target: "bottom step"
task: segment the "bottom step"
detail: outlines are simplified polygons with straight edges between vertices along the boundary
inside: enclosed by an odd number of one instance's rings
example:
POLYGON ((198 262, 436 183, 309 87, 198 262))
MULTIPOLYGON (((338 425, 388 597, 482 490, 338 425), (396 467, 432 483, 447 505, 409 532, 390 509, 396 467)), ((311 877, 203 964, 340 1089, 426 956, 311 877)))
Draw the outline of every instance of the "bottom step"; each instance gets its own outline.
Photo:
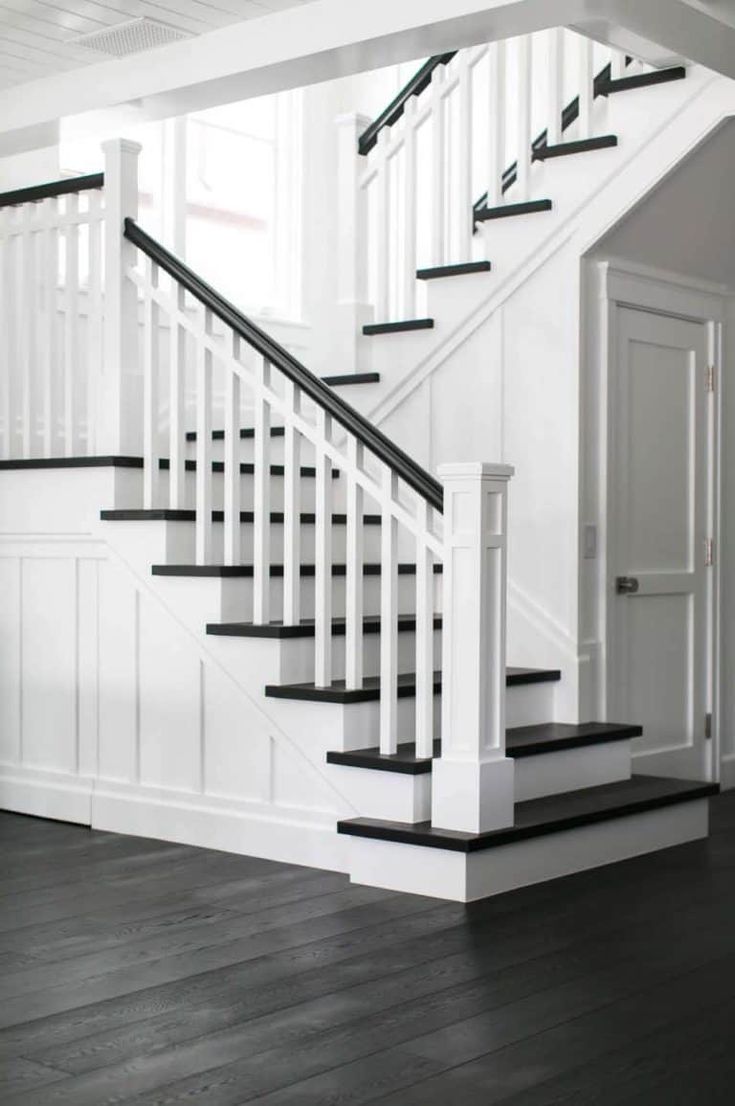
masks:
POLYGON ((353 882, 458 901, 470 901, 705 837, 708 831, 708 798, 719 791, 717 784, 636 775, 628 780, 516 804, 514 826, 478 835, 433 828, 430 823, 407 824, 360 818, 339 822, 337 832, 351 836, 350 873, 353 882))

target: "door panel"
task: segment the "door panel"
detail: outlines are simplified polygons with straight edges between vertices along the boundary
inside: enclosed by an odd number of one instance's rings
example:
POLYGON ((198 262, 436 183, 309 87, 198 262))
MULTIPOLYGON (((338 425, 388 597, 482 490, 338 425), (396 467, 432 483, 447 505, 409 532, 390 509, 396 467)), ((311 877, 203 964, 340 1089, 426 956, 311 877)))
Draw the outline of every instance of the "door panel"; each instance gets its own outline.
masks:
POLYGON ((645 735, 634 743, 636 770, 695 778, 706 776, 710 767, 704 725, 708 702, 707 606, 709 589, 704 555, 708 528, 708 394, 706 390, 707 334, 704 324, 623 307, 617 314, 616 359, 612 381, 611 444, 610 638, 608 697, 610 717, 641 723, 645 735), (616 594, 616 578, 633 578, 634 586, 625 594, 616 594))

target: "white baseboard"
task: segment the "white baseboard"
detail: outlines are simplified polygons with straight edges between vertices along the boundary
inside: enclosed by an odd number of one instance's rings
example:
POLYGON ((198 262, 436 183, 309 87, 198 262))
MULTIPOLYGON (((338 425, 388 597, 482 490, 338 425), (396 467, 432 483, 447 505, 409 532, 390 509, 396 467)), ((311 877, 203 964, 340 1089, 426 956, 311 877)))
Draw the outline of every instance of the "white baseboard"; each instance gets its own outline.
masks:
POLYGON ((91 823, 93 781, 68 774, 3 764, 0 768, 0 809, 22 814, 86 825, 91 823))
POLYGON ((727 790, 735 788, 735 755, 730 755, 722 757, 721 765, 720 786, 722 790, 727 790))

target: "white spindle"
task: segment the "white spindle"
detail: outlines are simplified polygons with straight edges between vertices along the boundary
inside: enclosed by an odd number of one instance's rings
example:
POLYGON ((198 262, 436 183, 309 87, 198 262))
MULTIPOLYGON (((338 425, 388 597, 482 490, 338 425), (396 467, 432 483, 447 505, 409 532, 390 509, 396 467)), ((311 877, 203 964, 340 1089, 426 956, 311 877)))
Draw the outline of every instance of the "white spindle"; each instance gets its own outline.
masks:
POLYGON ((488 92, 489 98, 487 119, 489 127, 488 142, 488 165, 487 206, 491 208, 500 205, 503 199, 503 174, 505 169, 506 123, 506 45, 504 41, 497 41, 490 44, 488 51, 488 92))
POLYGON ((578 36, 579 52, 579 112, 578 137, 582 140, 592 136, 593 75, 593 42, 585 36, 578 36))
POLYGON ((364 159, 356 154, 360 136, 370 124, 370 119, 354 112, 337 117, 337 253, 336 257, 337 301, 331 331, 331 344, 335 366, 339 365, 340 374, 358 371, 358 336, 364 323, 372 321, 373 313, 368 303, 368 254, 367 245, 368 223, 368 187, 363 180, 364 159))
POLYGON ((473 80, 469 51, 461 51, 459 58, 458 81, 458 157, 457 178, 458 184, 457 207, 458 230, 457 241, 457 260, 461 262, 470 261, 473 225, 472 166, 472 78, 473 80))
POLYGON ((384 466, 382 485, 380 593, 380 752, 385 755, 395 754, 397 748, 398 676, 398 564, 397 521, 391 507, 397 496, 397 478, 391 469, 384 466))
POLYGON ((254 398, 254 490, 253 621, 257 624, 267 623, 270 618, 270 492, 271 482, 270 459, 270 408, 263 391, 270 386, 270 366, 266 358, 258 358, 257 380, 254 398))
POLYGON ((95 441, 98 381, 102 370, 102 326, 103 310, 102 287, 102 192, 94 189, 89 194, 88 267, 87 298, 87 375, 86 424, 87 454, 95 453, 95 441))
POLYGON ((612 49, 610 59, 610 75, 612 80, 622 79, 626 74, 626 57, 625 52, 612 49))
POLYGON ((147 282, 144 310, 143 437, 143 456, 144 460, 143 483, 144 510, 158 507, 159 464, 160 458, 158 435, 159 392, 159 309, 156 297, 159 285, 159 267, 151 260, 146 258, 147 282))
POLYGON ((552 147, 560 143, 562 134, 562 128, 564 61, 564 32, 562 28, 555 28, 549 31, 547 39, 548 45, 548 79, 549 77, 547 144, 552 147))
POLYGON ((400 260, 403 277, 403 316, 407 319, 415 318, 416 308, 417 223, 417 132, 416 125, 418 102, 416 97, 410 97, 404 111, 404 141, 403 145, 404 167, 404 195, 403 199, 404 213, 404 238, 402 256, 400 260))
POLYGON ((444 485, 444 522, 441 758, 434 760, 432 784, 432 825, 442 828, 477 833, 512 825, 514 806, 513 760, 505 756, 505 687, 507 485, 513 470, 509 466, 473 463, 444 465, 438 470, 444 485))
POLYGON ((362 486, 356 476, 363 466, 363 448, 356 438, 350 436, 348 443, 348 464, 346 498, 346 551, 345 614, 346 618, 345 633, 346 687, 350 689, 361 688, 363 683, 363 616, 364 612, 363 591, 363 564, 364 560, 363 541, 363 518, 364 498, 362 486))
MULTIPOLYGON (((241 505, 240 444, 240 413, 241 393, 240 378, 232 370, 225 370, 225 398, 223 454, 224 470, 224 563, 230 565, 240 564, 241 560, 241 525, 240 521, 241 505)), ((240 339, 238 335, 232 334, 232 356, 237 363, 240 359, 240 339)))
POLYGON ((417 518, 419 533, 416 539, 416 627, 415 631, 416 709, 415 738, 417 756, 427 758, 433 756, 434 678, 434 590, 433 557, 423 535, 430 531, 432 509, 424 499, 420 498, 417 503, 417 518))
POLYGON ((64 315, 63 370, 63 384, 64 438, 66 456, 73 455, 75 448, 75 426, 77 399, 77 382, 79 347, 79 227, 74 220, 79 212, 79 196, 73 193, 66 196, 66 215, 69 220, 65 229, 64 315))
POLYGON ((0 209, 0 366, 2 370, 0 374, 2 433, 2 457, 7 460, 12 454, 12 420, 11 397, 12 333, 11 322, 13 301, 10 294, 12 286, 12 266, 11 240, 9 236, 10 224, 10 208, 0 209))
POLYGON ((388 320, 390 312, 390 255, 391 241, 390 164, 388 154, 388 149, 390 142, 390 131, 387 127, 379 132, 375 155, 378 165, 375 183, 377 190, 376 215, 376 230, 377 234, 376 249, 376 313, 379 323, 388 320))
MULTIPOLYGON (((202 565, 210 563, 212 551, 212 380, 213 375, 212 354, 202 339, 197 354, 196 427, 196 563, 202 565)), ((212 334, 212 319, 211 310, 204 308, 201 323, 204 337, 212 334)))
POLYGON ((431 99, 432 139, 432 265, 437 266, 444 265, 446 253, 445 215, 446 203, 446 139, 444 86, 446 77, 445 66, 439 66, 432 74, 430 91, 431 99))
POLYGON ((17 242, 19 269, 18 293, 19 303, 19 322, 18 365, 20 377, 21 411, 21 434, 22 456, 27 458, 32 456, 32 408, 34 389, 33 369, 34 365, 34 337, 37 320, 34 299, 33 230, 34 204, 26 203, 20 210, 20 235, 17 242))
MULTIPOLYGON (((324 687, 331 685, 332 619, 332 525, 331 513, 332 493, 332 466, 329 458, 317 441, 316 456, 315 578, 314 585, 315 619, 315 684, 324 687)), ((317 414, 318 435, 321 442, 329 442, 331 438, 331 417, 318 407, 317 414)))
POLYGON ((301 410, 301 391, 289 380, 284 383, 287 412, 284 429, 284 499, 283 544, 284 575, 283 579, 284 599, 283 622, 287 625, 297 625, 301 619, 300 596, 300 560, 301 554, 300 479, 301 437, 288 413, 298 417, 301 410))
POLYGON ((173 290, 173 309, 170 319, 169 377, 169 506, 173 509, 184 509, 186 496, 185 462, 186 458, 185 417, 186 351, 186 333, 179 321, 185 310, 185 291, 176 284, 173 290))
POLYGON ((519 203, 529 199, 530 189, 531 142, 532 72, 531 68, 532 60, 531 54, 532 46, 531 37, 527 35, 517 39, 518 53, 518 86, 517 90, 518 104, 518 117, 517 134, 518 138, 516 196, 519 203))
MULTIPOLYGON (((41 379, 43 411, 43 455, 49 458, 53 455, 55 439, 54 400, 54 359, 57 346, 58 320, 58 301, 59 256, 58 252, 59 238, 58 225, 59 201, 56 197, 43 201, 44 227, 42 238, 40 279, 42 292, 43 313, 39 323, 39 363, 41 379)), ((94 422, 96 411, 90 411, 88 417, 89 422, 94 422)), ((101 371, 101 352, 97 372, 101 371)))

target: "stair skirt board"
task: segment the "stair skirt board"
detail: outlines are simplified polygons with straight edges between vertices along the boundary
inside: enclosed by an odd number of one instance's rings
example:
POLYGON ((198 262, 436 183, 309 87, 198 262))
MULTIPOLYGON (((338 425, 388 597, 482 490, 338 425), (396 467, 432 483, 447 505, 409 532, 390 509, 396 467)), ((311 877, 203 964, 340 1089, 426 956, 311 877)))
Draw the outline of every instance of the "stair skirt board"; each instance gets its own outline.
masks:
MULTIPOLYGON (((515 776, 514 802, 521 802, 629 779, 631 775, 631 747, 629 739, 591 746, 545 753, 534 756, 514 758, 515 776)), ((414 774, 370 768, 348 766, 327 755, 327 760, 336 785, 363 817, 413 823, 429 821, 431 817, 431 771, 414 774)))
POLYGON ((352 837, 349 855, 350 878, 353 883, 461 902, 469 902, 707 837, 709 825, 708 798, 688 802, 574 828, 480 852, 466 853, 386 841, 352 837))

